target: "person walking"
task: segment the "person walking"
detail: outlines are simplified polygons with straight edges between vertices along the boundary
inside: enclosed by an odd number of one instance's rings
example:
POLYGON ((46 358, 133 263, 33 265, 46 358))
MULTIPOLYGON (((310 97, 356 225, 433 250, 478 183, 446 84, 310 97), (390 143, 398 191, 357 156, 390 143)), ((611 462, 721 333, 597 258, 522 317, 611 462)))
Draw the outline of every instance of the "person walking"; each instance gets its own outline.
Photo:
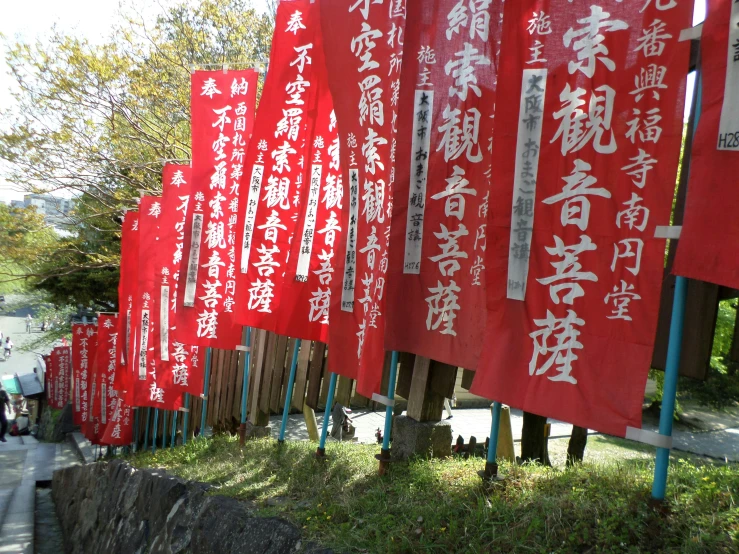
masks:
POLYGON ((0 384, 0 442, 6 442, 5 435, 7 431, 8 423, 6 412, 6 406, 9 410, 10 406, 10 397, 1 382, 0 384))
POLYGON ((29 334, 33 331, 32 330, 33 319, 30 313, 28 313, 26 319, 26 329, 29 334))
POLYGON ((7 336, 3 345, 4 351, 4 355, 6 359, 10 358, 12 353, 12 349, 14 345, 9 336, 7 336))

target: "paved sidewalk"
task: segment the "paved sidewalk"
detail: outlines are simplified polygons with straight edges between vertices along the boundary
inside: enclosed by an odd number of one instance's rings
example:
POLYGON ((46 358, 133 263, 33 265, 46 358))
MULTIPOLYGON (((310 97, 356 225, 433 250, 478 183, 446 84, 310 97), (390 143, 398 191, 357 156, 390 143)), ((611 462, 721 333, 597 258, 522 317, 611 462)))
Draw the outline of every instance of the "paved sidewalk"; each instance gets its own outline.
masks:
MULTIPOLYGON (((719 414, 695 410, 694 417, 700 420, 704 429, 700 430, 692 430, 676 428, 673 433, 673 449, 730 461, 739 462, 739 417, 731 414, 719 414)), ((475 436, 479 444, 489 436, 492 416, 490 409, 455 409, 451 420, 453 439, 461 435, 467 443, 471 436, 475 436)), ((376 443, 375 435, 377 428, 384 430, 385 416, 384 411, 355 410, 351 416, 356 429, 356 436, 361 443, 376 443)), ((286 431, 286 440, 308 440, 308 434, 302 414, 289 415, 286 431)), ((550 438, 569 438, 573 425, 554 420, 550 420, 551 426, 550 438)), ((520 442, 523 423, 522 410, 511 409, 511 424, 514 441, 520 442)), ((282 417, 274 416, 269 419, 273 437, 278 438, 282 417)), ((643 428, 648 430, 657 431, 659 426, 645 421, 643 428)), ((316 414, 319 432, 323 421, 323 414, 316 414)))
POLYGON ((79 459, 72 451, 70 446, 65 444, 40 443, 32 436, 18 437, 6 436, 8 442, 0 444, 0 554, 34 554, 34 523, 35 499, 37 482, 45 484, 51 481, 51 476, 54 470, 79 463, 79 459))

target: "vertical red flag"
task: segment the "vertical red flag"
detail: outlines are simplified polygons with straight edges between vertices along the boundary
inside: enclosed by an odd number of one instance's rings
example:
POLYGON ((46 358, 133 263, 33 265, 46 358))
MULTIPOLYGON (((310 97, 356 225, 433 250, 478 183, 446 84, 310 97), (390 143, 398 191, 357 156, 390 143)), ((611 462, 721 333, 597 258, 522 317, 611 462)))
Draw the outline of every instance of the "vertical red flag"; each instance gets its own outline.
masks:
POLYGON ((405 18, 405 0, 393 1, 380 5, 368 0, 351 3, 326 0, 320 4, 326 62, 342 148, 342 179, 349 186, 340 224, 345 231, 337 248, 340 258, 336 260, 335 277, 331 283, 329 371, 358 379, 357 390, 367 397, 380 389, 384 357, 384 287, 388 264, 388 254, 397 129, 397 111, 405 18))
POLYGON ((178 394, 186 392, 197 394, 202 392, 204 373, 198 358, 198 347, 186 345, 172 339, 176 327, 177 297, 180 292, 179 285, 179 276, 185 239, 185 225, 190 197, 191 170, 190 166, 168 164, 163 167, 163 187, 162 210, 159 223, 159 236, 158 245, 161 253, 157 257, 155 274, 159 284, 159 294, 154 297, 154 311, 159 314, 159 324, 154 328, 152 336, 157 366, 157 375, 161 377, 161 388, 171 389, 178 394))
POLYGON ((311 149, 306 139, 312 135, 316 115, 315 106, 319 92, 313 79, 320 24, 318 6, 306 0, 283 1, 278 5, 268 72, 253 136, 248 151, 246 169, 242 177, 242 188, 247 196, 240 206, 239 225, 240 264, 237 268, 238 309, 236 319, 240 324, 274 331, 280 314, 282 287, 308 169, 306 159, 311 149))
POLYGON ((316 97, 315 124, 307 145, 310 149, 306 158, 307 184, 301 196, 301 206, 295 230, 296 235, 290 246, 290 252, 275 331, 280 334, 308 340, 328 341, 329 335, 328 330, 331 288, 338 251, 342 231, 341 222, 341 212, 343 208, 343 188, 339 150, 339 138, 332 98, 328 86, 328 77, 324 55, 322 34, 318 31, 314 37, 312 59, 313 70, 311 84, 316 97))
POLYGON ((129 403, 133 400, 133 384, 135 365, 131 360, 135 360, 136 346, 136 333, 137 325, 134 317, 135 313, 137 294, 137 281, 139 258, 139 211, 129 211, 125 214, 122 227, 121 246, 121 256, 119 286, 119 308, 120 316, 118 321, 120 349, 119 358, 119 364, 116 371, 114 383, 116 390, 123 391, 129 403))
POLYGON ((693 143, 690 164, 690 176, 682 230, 673 267, 674 274, 719 284, 733 288, 739 288, 739 267, 736 254, 739 250, 739 219, 737 215, 736 177, 739 173, 739 3, 731 0, 709 0, 707 16, 701 36, 701 71, 702 91, 701 115, 693 143))
POLYGON ((159 323, 159 315, 155 298, 161 294, 160 285, 161 275, 157 274, 157 260, 161 260, 164 254, 159 245, 160 224, 162 217, 162 197, 145 196, 141 200, 139 207, 139 251, 137 297, 135 311, 137 331, 136 342, 136 355, 130 358, 135 364, 132 406, 146 406, 170 410, 179 408, 182 403, 182 395, 171 389, 164 388, 163 372, 159 371, 161 366, 153 334, 159 323))
POLYGON ((86 387, 86 378, 97 349, 97 327, 93 324, 72 324, 72 361, 73 383, 73 420, 75 425, 80 425, 84 423, 88 399, 86 387))
POLYGON ((385 349, 411 352, 443 362, 472 369, 478 366, 485 324, 484 256, 487 242, 486 233, 490 196, 491 153, 499 45, 503 4, 502 0, 462 2, 447 0, 432 2, 409 0, 407 18, 415 24, 406 28, 400 94, 398 160, 394 189, 385 338, 385 349))
POLYGON ((238 71, 197 71, 191 76, 192 198, 188 208, 183 255, 185 270, 181 272, 177 308, 176 340, 184 344, 230 349, 234 349, 241 341, 241 328, 234 320, 234 307, 236 295, 236 228, 239 198, 239 184, 243 170, 243 158, 252 133, 256 98, 257 74, 254 70, 238 71))
POLYGON ((104 337, 101 336, 100 319, 98 317, 98 325, 97 346, 95 355, 88 376, 88 382, 89 402, 86 422, 82 425, 81 430, 84 436, 94 445, 98 445, 102 444, 102 438, 105 427, 103 421, 104 406, 101 391, 104 387, 104 367, 108 359, 107 348, 104 337))
POLYGON ((111 433, 109 429, 112 417, 119 404, 122 395, 115 388, 115 374, 119 360, 119 339, 118 314, 100 314, 98 318, 98 351, 96 357, 96 366, 99 371, 99 380, 97 389, 98 397, 96 401, 99 407, 98 415, 100 422, 98 433, 101 444, 113 444, 104 438, 111 433))
POLYGON ((44 358, 46 364, 45 381, 45 388, 47 405, 51 408, 55 408, 56 386, 56 380, 55 375, 56 371, 56 359, 53 355, 54 352, 52 348, 52 352, 44 358))
POLYGON ((683 105, 689 46, 678 42, 680 31, 691 23, 691 2, 609 2, 606 8, 589 3, 526 1, 506 2, 497 96, 490 214, 486 262, 488 311, 485 346, 471 392, 532 412, 621 436, 631 427, 640 427, 643 393, 653 348, 663 272, 664 242, 653 238, 655 226, 668 224, 681 142, 683 105))
POLYGON ((47 400, 50 407, 58 409, 62 409, 69 402, 71 367, 71 353, 69 347, 55 347, 52 351, 50 357, 52 370, 49 378, 50 388, 47 400))

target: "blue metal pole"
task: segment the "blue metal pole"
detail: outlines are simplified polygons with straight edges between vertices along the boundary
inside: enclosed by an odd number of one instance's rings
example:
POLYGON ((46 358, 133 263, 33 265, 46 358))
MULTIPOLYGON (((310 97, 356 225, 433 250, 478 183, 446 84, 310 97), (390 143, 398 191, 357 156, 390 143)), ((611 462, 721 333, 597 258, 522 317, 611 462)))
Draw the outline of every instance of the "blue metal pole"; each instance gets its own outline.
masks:
MULTIPOLYGON (((685 305, 687 293, 687 279, 679 276, 676 279, 666 363, 661 411, 660 415, 659 434, 668 436, 672 435, 673 418, 676 396, 684 323, 685 305)), ((665 500, 670 449, 658 447, 657 451, 652 496, 656 500, 665 500)))
MULTIPOLYGON (((685 307, 687 295, 687 278, 676 276, 670 327, 660 418, 659 433, 666 436, 672 436, 673 418, 676 399, 685 315, 685 307)), ((670 449, 664 448, 657 449, 652 495, 653 500, 661 501, 665 500, 667 483, 670 449)), ((702 88, 701 71, 697 71, 695 83, 695 108, 694 127, 696 130, 701 116, 702 88)), ((689 167, 683 167, 680 171, 689 171, 689 167)))
POLYGON ((249 349, 245 353, 245 362, 243 379, 241 403, 241 424, 245 426, 247 418, 247 404, 249 380, 251 344, 251 328, 247 326, 245 346, 249 349))
POLYGON ((279 443, 283 443, 286 429, 289 410, 289 405, 290 407, 293 392, 297 363, 298 354, 301 343, 301 339, 296 339, 291 365, 286 398, 283 413, 280 432, 278 440, 279 443))
POLYGON ((146 422, 145 431, 144 445, 144 449, 145 451, 148 447, 149 429, 151 410, 151 408, 147 408, 146 422))
POLYGON ((153 430, 152 437, 152 454, 156 453, 156 444, 158 427, 158 423, 159 409, 155 409, 154 418, 153 430))
POLYGON ((497 401, 493 403, 491 431, 487 456, 487 463, 495 463, 496 459, 498 439, 502 404, 497 401))
POLYGON ((204 437, 204 433, 206 422, 207 402, 207 397, 209 393, 209 385, 211 366, 212 352, 212 348, 207 348, 206 352, 205 369, 205 376, 203 388, 203 398, 201 419, 200 432, 200 437, 204 437))
POLYGON ((185 393, 184 407, 186 411, 183 414, 183 437, 182 442, 183 446, 187 444, 188 428, 189 415, 190 399, 190 393, 185 393))
POLYGON ((325 445, 327 437, 329 417, 331 413, 337 380, 337 373, 331 373, 328 392, 326 407, 323 420, 321 433, 317 455, 321 456, 325 455, 325 445))
MULTIPOLYGON (((391 365, 390 369, 387 398, 391 400, 394 400, 398 360, 398 352, 393 350, 391 357, 391 365)), ((382 450, 388 453, 390 439, 392 428, 393 406, 386 406, 386 416, 383 440, 382 450)))
POLYGON ((177 413, 176 409, 173 413, 171 433, 170 449, 175 447, 176 440, 177 422, 177 413))
POLYGON ((163 419, 162 440, 162 448, 166 448, 167 444, 166 442, 167 440, 167 419, 168 415, 167 411, 163 411, 163 419))

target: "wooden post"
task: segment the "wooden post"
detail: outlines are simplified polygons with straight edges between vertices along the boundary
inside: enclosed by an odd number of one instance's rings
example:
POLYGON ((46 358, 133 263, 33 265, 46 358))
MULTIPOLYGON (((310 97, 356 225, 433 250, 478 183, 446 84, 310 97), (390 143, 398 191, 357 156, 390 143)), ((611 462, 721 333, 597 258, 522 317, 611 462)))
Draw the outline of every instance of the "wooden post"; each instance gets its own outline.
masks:
POLYGON ((456 381, 457 367, 431 360, 420 356, 416 356, 413 371, 413 376, 408 401, 407 416, 419 422, 430 421, 441 421, 445 398, 452 398, 456 381))
POLYGON ((311 407, 304 403, 303 408, 303 412, 307 430, 310 440, 316 442, 319 440, 319 435, 317 426, 317 422, 315 412, 311 407))
POLYGON ((497 451, 497 459, 504 459, 510 462, 515 462, 515 455, 510 414, 510 408, 507 406, 503 406, 501 410, 501 416, 499 428, 497 451))

